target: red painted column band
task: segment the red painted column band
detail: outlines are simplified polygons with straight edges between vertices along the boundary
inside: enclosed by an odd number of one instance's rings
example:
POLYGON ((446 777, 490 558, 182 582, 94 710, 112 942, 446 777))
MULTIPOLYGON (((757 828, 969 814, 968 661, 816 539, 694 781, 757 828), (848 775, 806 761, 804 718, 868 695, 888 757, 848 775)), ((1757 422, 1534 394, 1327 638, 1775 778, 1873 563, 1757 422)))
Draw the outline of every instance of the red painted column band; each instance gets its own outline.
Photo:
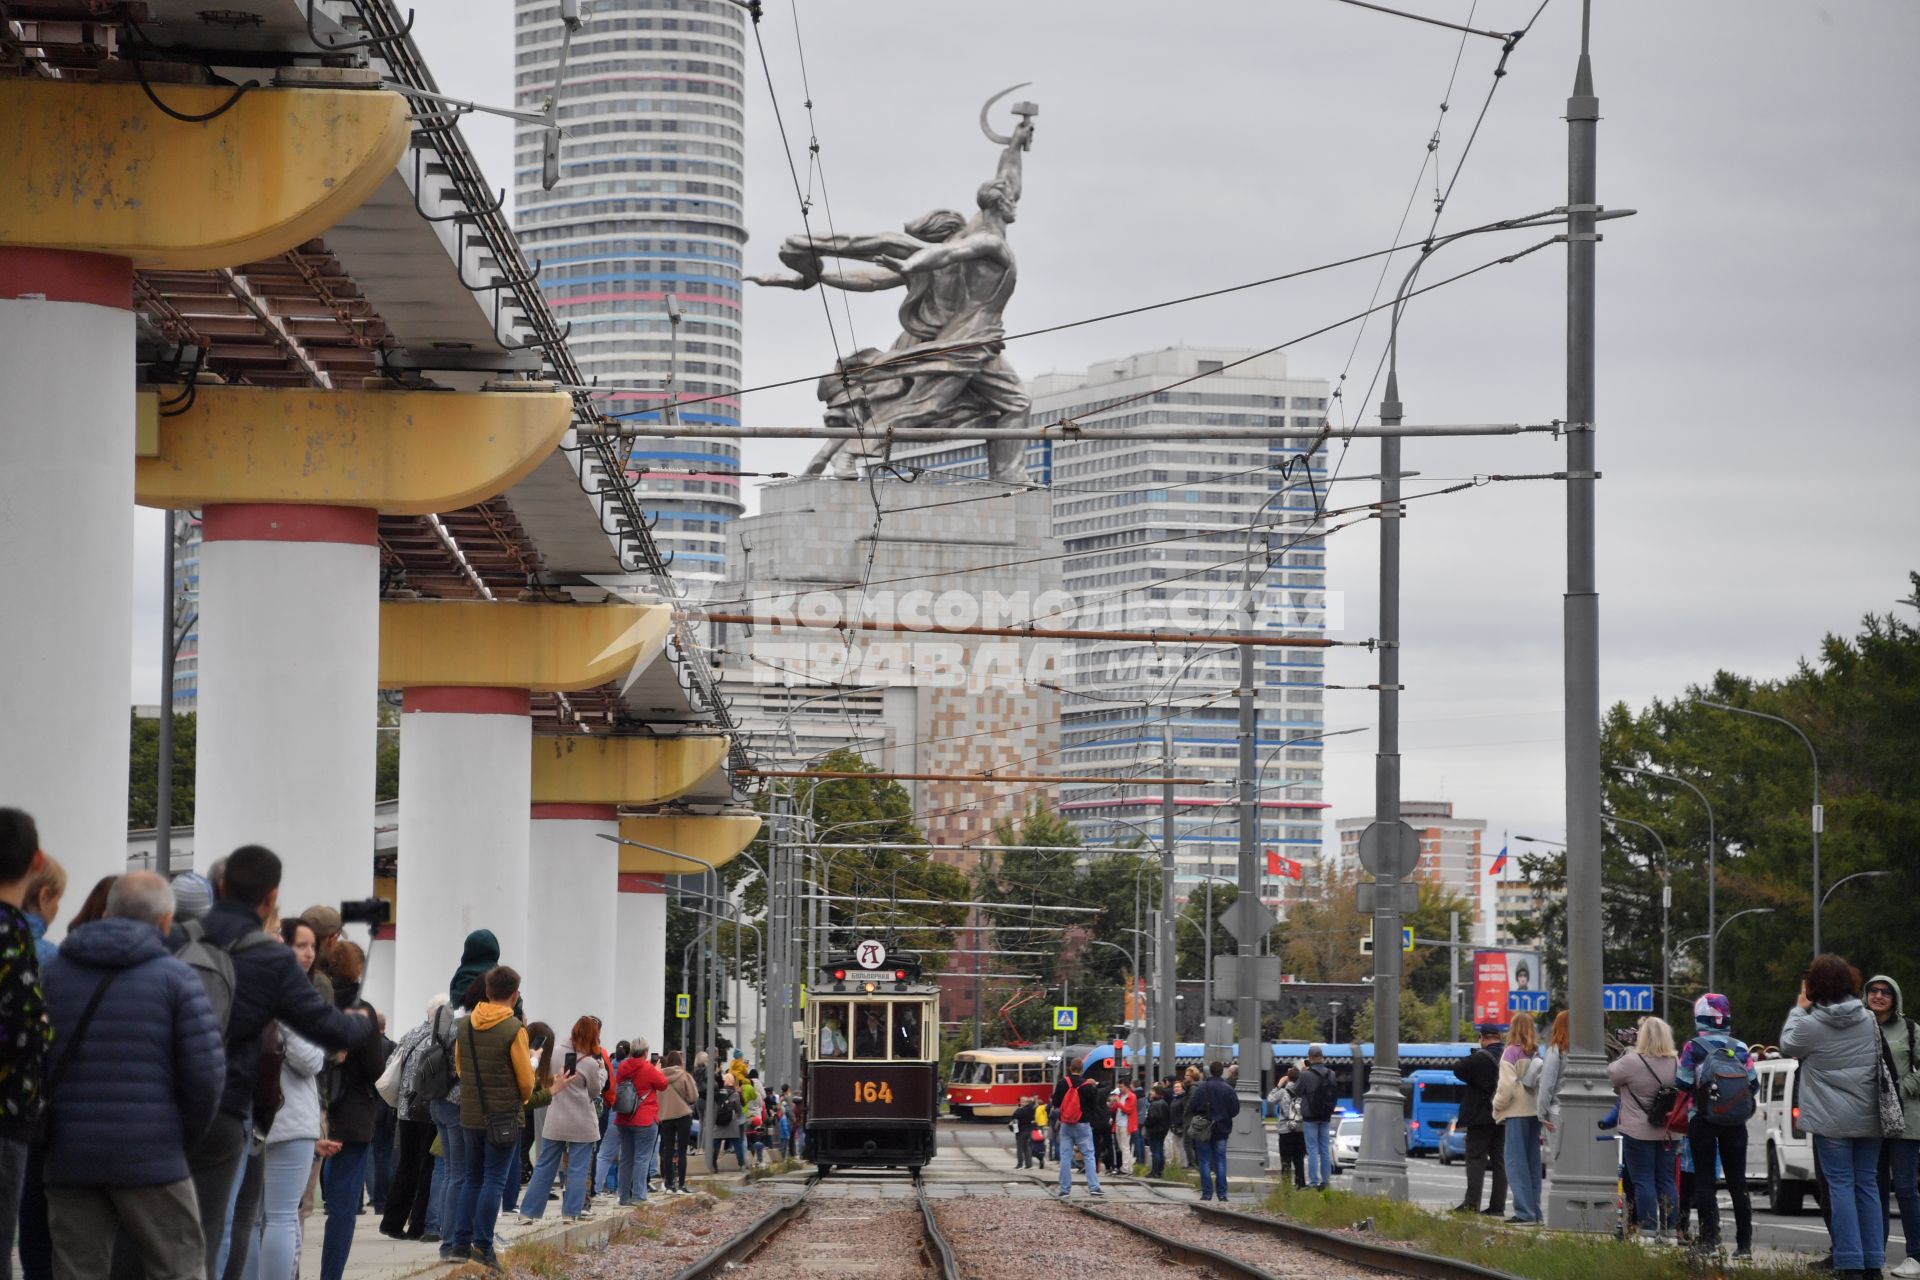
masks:
POLYGON ((378 540, 378 511, 367 508, 281 503, 230 503, 207 506, 203 511, 202 534, 203 542, 234 541, 329 543, 376 547, 378 540))
POLYGON ((605 805, 578 803, 534 803, 531 807, 531 819, 536 820, 558 820, 614 822, 618 820, 618 807, 614 805, 605 805))
POLYGON ((664 875, 657 873, 620 873, 618 877, 618 892, 638 894, 664 894, 664 875))
POLYGON ((403 696, 403 714, 426 713, 479 714, 531 716, 529 690, 517 688, 428 686, 405 689, 403 696))
POLYGON ((0 299, 25 300, 90 304, 131 311, 133 304, 133 274, 131 260, 115 256, 66 250, 0 247, 0 299))

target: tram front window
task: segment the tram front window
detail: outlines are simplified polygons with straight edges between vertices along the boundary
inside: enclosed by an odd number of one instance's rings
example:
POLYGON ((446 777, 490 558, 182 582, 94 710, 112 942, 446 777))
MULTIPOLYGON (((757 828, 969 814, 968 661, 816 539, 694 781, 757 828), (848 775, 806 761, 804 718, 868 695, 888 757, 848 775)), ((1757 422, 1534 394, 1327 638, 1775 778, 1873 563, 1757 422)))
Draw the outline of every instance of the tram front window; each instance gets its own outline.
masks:
POLYGON ((887 1059, 888 1053, 886 1007, 882 1002, 856 1004, 855 1011, 854 1056, 859 1059, 887 1059))
POLYGON ((923 1046, 922 1026, 916 1009, 912 1004, 896 1003, 893 1007, 892 1057, 897 1060, 919 1060, 928 1056, 923 1046))
POLYGON ((848 1051, 848 1042, 846 1034, 847 1007, 844 1003, 828 1002, 821 1005, 819 1016, 818 1053, 821 1058, 846 1058, 848 1051))

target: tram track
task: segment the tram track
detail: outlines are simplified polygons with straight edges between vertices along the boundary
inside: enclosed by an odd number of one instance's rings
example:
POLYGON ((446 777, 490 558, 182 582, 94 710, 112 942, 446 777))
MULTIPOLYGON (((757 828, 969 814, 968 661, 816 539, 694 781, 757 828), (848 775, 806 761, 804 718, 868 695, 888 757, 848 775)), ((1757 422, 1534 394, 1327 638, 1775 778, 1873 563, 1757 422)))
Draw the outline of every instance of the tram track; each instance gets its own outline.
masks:
MULTIPOLYGON (((918 1169, 911 1172, 915 1203, 911 1210, 882 1201, 858 1233, 830 1226, 820 1233, 825 1240, 799 1241, 800 1232, 792 1230, 830 1202, 813 1196, 824 1175, 812 1175, 799 1195, 769 1210, 705 1256, 674 1274, 671 1280, 703 1280, 763 1270, 772 1275, 792 1275, 795 1271, 854 1275, 874 1265, 874 1252, 884 1255, 887 1231, 907 1229, 905 1223, 882 1220, 910 1216, 917 1226, 919 1251, 931 1280, 963 1280, 955 1253, 943 1233, 923 1188, 918 1169), (831 1255, 851 1251, 855 1256, 838 1259, 831 1255)), ((836 1206, 845 1207, 851 1202, 835 1201, 836 1206)))

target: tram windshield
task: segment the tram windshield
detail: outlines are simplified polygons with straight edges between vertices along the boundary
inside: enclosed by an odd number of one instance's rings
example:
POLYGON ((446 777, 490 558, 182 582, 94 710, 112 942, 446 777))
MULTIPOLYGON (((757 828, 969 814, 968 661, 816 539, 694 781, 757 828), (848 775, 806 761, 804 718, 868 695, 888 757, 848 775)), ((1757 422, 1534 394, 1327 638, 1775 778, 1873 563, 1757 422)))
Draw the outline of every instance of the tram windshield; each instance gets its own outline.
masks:
POLYGON ((885 1059, 889 1056, 887 1034, 887 1008, 883 1002, 859 1002, 854 1007, 854 1058, 865 1060, 885 1059))
POLYGON ((846 1006, 841 1003, 823 1003, 819 1016, 818 1055, 823 1058, 845 1058, 848 1053, 848 1042, 845 1031, 846 1019, 846 1006))
POLYGON ((813 1048, 818 1059, 852 1059, 858 1061, 924 1061, 930 1057, 924 1011, 918 1003, 906 1001, 819 1001, 813 1048))

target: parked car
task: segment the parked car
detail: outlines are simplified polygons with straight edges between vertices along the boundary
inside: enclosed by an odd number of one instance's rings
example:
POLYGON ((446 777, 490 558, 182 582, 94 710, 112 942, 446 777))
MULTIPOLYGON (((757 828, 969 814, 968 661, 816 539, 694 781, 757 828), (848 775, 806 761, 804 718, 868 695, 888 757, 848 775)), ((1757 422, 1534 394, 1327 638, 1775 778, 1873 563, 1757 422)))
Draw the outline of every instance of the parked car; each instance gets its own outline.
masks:
POLYGON ((1457 1120, 1450 1120, 1440 1140, 1438 1151, 1439 1162, 1443 1165, 1450 1165, 1457 1160, 1464 1160, 1466 1145, 1466 1131, 1458 1127, 1457 1120))
POLYGON ((1331 1154, 1334 1172, 1341 1172, 1356 1163, 1359 1158, 1364 1122, 1359 1116, 1340 1120, 1331 1145, 1331 1154))
POLYGON ((1798 1060, 1783 1057, 1760 1060, 1756 1065, 1758 1080, 1755 1111, 1748 1121, 1747 1181, 1754 1186, 1764 1185, 1769 1209, 1776 1214, 1799 1214, 1807 1197, 1815 1192, 1812 1138, 1798 1128, 1797 1081, 1798 1060))

